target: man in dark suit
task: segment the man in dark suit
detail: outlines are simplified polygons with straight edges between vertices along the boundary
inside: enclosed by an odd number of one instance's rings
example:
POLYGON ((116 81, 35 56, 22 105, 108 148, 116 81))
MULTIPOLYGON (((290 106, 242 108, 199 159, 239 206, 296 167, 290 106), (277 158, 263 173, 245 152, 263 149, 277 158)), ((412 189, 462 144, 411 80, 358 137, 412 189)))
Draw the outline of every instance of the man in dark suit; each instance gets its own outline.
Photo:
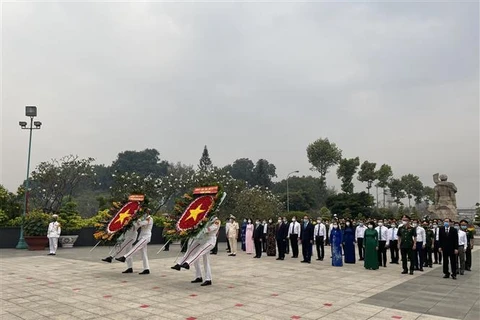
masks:
POLYGON ((447 218, 444 221, 444 227, 440 227, 439 240, 439 251, 443 253, 443 268, 444 278, 449 278, 451 274, 452 279, 456 279, 456 256, 458 253, 458 235, 457 231, 452 224, 451 219, 447 218), (449 261, 450 259, 451 273, 449 271, 449 261))
POLYGON ((314 238, 314 227, 312 223, 310 223, 308 216, 304 216, 304 219, 301 230, 301 234, 300 238, 302 243, 302 254, 304 259, 301 263, 311 263, 312 249, 314 238))
POLYGON ((262 252, 262 241, 264 230, 264 226, 259 222, 261 221, 257 219, 253 235, 254 241, 255 250, 256 256, 255 254, 254 258, 261 258, 262 252))
POLYGON ((276 226, 275 225, 275 229, 276 235, 275 233, 279 255, 277 259, 275 260, 284 260, 286 251, 286 241, 288 234, 288 225, 283 222, 282 218, 278 218, 278 222, 276 226))

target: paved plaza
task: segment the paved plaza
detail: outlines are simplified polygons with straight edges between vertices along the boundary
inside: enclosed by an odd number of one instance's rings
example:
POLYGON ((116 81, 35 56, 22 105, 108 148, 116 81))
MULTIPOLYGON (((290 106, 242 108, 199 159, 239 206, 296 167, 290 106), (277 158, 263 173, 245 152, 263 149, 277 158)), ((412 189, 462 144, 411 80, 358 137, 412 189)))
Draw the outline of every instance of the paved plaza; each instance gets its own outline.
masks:
POLYGON ((178 271, 170 269, 180 249, 178 245, 172 245, 169 252, 155 253, 162 247, 158 245, 149 245, 151 275, 138 275, 142 268, 141 257, 134 256, 134 274, 121 274, 127 265, 116 261, 110 264, 99 260, 108 255, 109 247, 98 247, 92 252, 87 248, 59 249, 56 256, 47 256, 47 251, 35 252, 23 250, 5 249, 0 250, 1 309, 0 319, 67 319, 183 319, 196 320, 239 319, 336 319, 340 320, 371 319, 461 319, 480 320, 480 252, 476 248, 473 254, 473 270, 455 280, 442 278, 441 265, 413 275, 401 275, 400 265, 390 265, 375 271, 364 270, 362 262, 342 267, 331 267, 329 259, 321 262, 313 260, 311 265, 300 263, 301 258, 293 259, 289 256, 283 261, 276 261, 274 256, 255 259, 241 251, 235 257, 228 257, 225 248, 225 243, 219 243, 219 255, 210 255, 213 272, 213 286, 203 287, 189 282, 194 279, 194 269, 178 271))

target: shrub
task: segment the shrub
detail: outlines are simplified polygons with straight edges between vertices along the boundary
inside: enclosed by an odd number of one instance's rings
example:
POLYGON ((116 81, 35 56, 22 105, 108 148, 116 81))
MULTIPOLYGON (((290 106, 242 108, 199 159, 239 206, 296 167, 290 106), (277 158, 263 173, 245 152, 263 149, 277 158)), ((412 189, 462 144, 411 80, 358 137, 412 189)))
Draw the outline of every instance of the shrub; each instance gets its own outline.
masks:
POLYGON ((48 230, 48 226, 51 219, 51 216, 47 214, 40 211, 32 211, 27 214, 23 221, 24 232, 25 236, 46 236, 48 230))

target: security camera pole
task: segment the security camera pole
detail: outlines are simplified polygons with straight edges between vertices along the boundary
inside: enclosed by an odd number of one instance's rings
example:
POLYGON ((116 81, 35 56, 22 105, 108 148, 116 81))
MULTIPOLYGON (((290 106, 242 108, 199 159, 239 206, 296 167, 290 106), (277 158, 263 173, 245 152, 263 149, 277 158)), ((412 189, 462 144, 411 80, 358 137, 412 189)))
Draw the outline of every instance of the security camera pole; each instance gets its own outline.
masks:
MULTIPOLYGON (((29 181, 30 159, 31 152, 31 148, 32 134, 33 129, 40 129, 42 124, 40 121, 32 121, 37 115, 37 106, 26 106, 25 109, 27 117, 30 117, 30 127, 27 127, 27 122, 22 121, 18 122, 22 129, 30 130, 29 141, 28 157, 27 164, 27 176, 25 182, 25 190, 24 188, 25 195, 24 204, 23 217, 25 217, 28 210, 28 203, 29 181)), ((23 222, 20 231, 20 235, 19 240, 17 244, 16 249, 27 249, 27 245, 24 238, 24 233, 23 222)))

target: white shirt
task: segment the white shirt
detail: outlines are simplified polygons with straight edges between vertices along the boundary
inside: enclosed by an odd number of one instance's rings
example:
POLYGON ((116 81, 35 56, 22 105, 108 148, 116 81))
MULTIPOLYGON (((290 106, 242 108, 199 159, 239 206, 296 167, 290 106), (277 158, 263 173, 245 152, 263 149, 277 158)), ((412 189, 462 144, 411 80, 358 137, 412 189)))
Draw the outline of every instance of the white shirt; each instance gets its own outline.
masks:
POLYGON ((262 225, 264 226, 264 228, 263 233, 266 234, 267 234, 268 224, 266 223, 262 225))
POLYGON ((381 241, 387 241, 388 239, 388 228, 384 226, 378 226, 374 229, 377 231, 378 235, 378 240, 381 241))
POLYGON ((398 228, 394 227, 393 227, 389 229, 388 230, 388 241, 392 241, 392 237, 393 237, 393 241, 398 240, 398 228))
POLYGON ((56 221, 52 222, 50 222, 48 227, 47 236, 49 238, 57 238, 60 236, 61 232, 61 230, 60 223, 56 221))
POLYGON ((301 230, 301 228, 300 223, 299 223, 296 221, 292 221, 290 224, 288 234, 289 237, 292 233, 293 234, 299 235, 301 230))
POLYGON ((318 223, 320 224, 316 224, 314 230, 314 236, 326 236, 326 228, 324 224, 322 223, 318 223))
POLYGON ((134 224, 125 232, 123 236, 125 241, 131 240, 135 241, 137 238, 138 233, 137 232, 137 228, 135 224, 134 224))
POLYGON ((136 227, 141 229, 139 237, 140 238, 146 238, 150 239, 151 237, 151 232, 153 225, 153 219, 149 216, 147 216, 144 220, 138 221, 137 220, 136 227))
POLYGON ((228 231, 231 223, 230 222, 226 222, 225 227, 225 233, 228 237, 228 231))
POLYGON ((467 238, 467 233, 464 231, 460 229, 458 231, 458 245, 461 246, 463 245, 466 249, 467 243, 468 245, 467 238))
POLYGON ((426 233, 424 228, 419 226, 417 226, 415 232, 416 230, 416 242, 423 242, 425 245, 426 239, 426 233))
POLYGON ((435 227, 437 228, 432 228, 432 230, 434 233, 435 241, 439 241, 439 232, 440 234, 439 229, 440 231, 439 227, 435 227))
POLYGON ((365 232, 367 228, 364 226, 365 225, 361 226, 360 225, 356 227, 355 234, 355 240, 357 241, 358 238, 362 238, 363 240, 365 232))

